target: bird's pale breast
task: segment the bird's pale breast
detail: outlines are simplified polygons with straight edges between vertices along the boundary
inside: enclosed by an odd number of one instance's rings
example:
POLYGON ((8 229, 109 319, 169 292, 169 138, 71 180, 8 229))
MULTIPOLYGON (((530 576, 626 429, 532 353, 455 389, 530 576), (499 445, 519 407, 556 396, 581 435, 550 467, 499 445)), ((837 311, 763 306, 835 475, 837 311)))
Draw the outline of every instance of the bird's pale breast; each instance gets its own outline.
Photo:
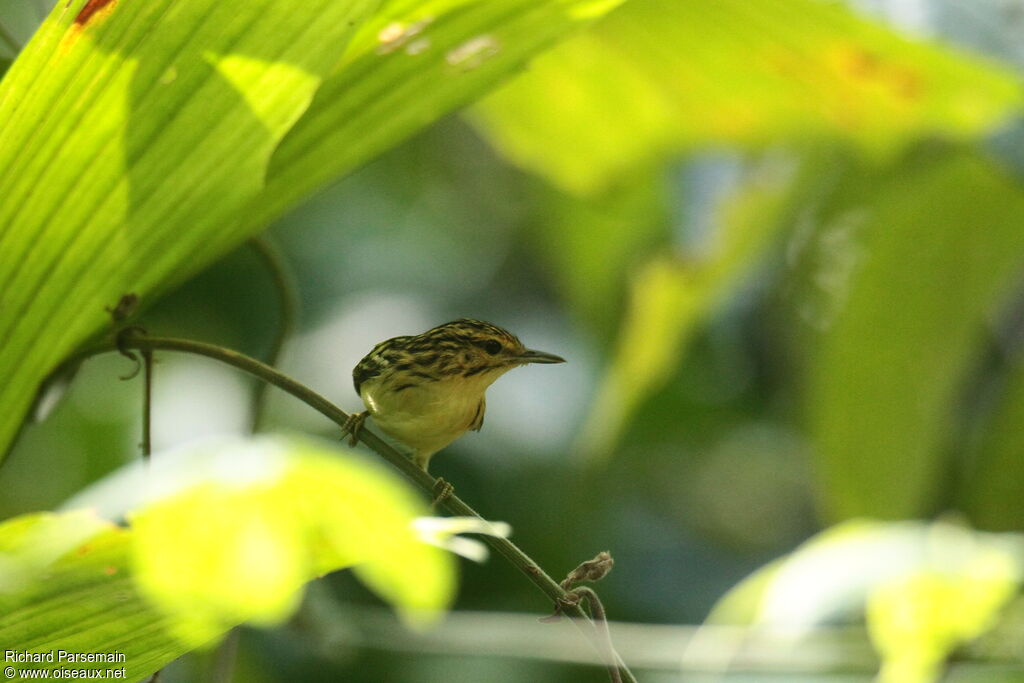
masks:
POLYGON ((458 376, 420 383, 396 391, 383 380, 374 379, 364 382, 360 388, 361 398, 378 426, 386 433, 415 451, 418 456, 427 457, 442 449, 472 427, 482 416, 484 394, 487 387, 506 370, 501 369, 467 378, 458 376))

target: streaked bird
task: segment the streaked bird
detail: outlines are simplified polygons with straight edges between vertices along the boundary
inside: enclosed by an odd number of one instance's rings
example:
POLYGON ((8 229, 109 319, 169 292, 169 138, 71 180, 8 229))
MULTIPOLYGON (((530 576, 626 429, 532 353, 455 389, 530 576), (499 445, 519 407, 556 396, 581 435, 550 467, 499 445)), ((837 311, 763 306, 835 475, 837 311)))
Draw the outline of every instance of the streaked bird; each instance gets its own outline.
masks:
POLYGON ((435 327, 417 336, 398 336, 379 343, 353 369, 354 387, 366 406, 366 411, 352 416, 345 428, 355 439, 367 416, 371 416, 380 429, 411 450, 414 461, 426 470, 432 456, 469 430, 479 430, 483 425, 486 408, 485 391, 492 383, 512 368, 533 363, 545 364, 566 362, 562 357, 526 348, 511 332, 490 323, 469 319, 461 319, 435 327))

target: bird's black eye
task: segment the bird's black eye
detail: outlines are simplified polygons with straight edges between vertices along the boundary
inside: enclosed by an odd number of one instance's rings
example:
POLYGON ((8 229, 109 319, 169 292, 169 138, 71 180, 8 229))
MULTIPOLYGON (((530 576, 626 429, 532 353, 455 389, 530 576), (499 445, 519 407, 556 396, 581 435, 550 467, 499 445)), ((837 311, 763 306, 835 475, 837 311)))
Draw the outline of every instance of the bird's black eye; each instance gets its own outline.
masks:
POLYGON ((502 350, 502 345, 497 341, 492 339, 486 341, 482 344, 482 348, 490 355, 494 355, 498 353, 502 350))

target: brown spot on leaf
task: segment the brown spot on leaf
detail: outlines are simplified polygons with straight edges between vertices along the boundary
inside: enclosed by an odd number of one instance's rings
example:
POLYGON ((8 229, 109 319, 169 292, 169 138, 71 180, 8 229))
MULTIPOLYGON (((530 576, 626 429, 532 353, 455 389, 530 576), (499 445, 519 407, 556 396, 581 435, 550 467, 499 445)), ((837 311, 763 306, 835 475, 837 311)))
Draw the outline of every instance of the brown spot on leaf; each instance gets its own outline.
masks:
POLYGON ((925 85, 921 76, 917 73, 908 69, 894 72, 892 79, 893 88, 896 94, 908 100, 919 100, 923 98, 925 93, 925 85))
POLYGON ((103 569, 104 574, 108 576, 112 576, 116 574, 118 570, 116 566, 108 566, 103 569))
POLYGON ((851 47, 845 54, 844 66, 846 70, 852 77, 860 79, 870 79, 878 76, 881 69, 881 62, 877 55, 867 51, 859 49, 855 47, 851 47))
POLYGON ((116 4, 118 0, 88 0, 75 18, 74 23, 80 26, 85 26, 90 20, 98 12, 109 6, 108 13, 116 4))
POLYGON ((838 45, 831 56, 841 75, 849 80, 852 85, 862 88, 874 88, 881 94, 906 100, 920 100, 925 94, 926 86, 920 73, 912 67, 905 66, 891 59, 887 59, 856 46, 857 45, 838 45))

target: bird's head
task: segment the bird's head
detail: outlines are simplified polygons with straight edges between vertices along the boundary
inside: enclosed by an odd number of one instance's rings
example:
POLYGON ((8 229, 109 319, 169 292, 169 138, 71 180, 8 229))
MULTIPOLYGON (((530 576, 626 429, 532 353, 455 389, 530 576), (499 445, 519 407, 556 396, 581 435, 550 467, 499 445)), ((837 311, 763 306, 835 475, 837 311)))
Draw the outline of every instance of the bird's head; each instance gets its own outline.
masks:
POLYGON ((364 382, 376 379, 397 393, 416 386, 425 387, 441 380, 447 387, 469 392, 482 392, 492 382, 511 368, 531 363, 563 363, 565 359, 549 353, 528 349, 510 332, 487 322, 468 319, 460 319, 431 329, 419 335, 395 337, 380 343, 354 368, 353 377, 356 392, 361 394, 364 382))
POLYGON ((513 367, 533 363, 551 364, 565 362, 563 358, 552 354, 526 348, 516 336, 501 327, 483 321, 468 319, 459 319, 434 328, 414 338, 410 343, 410 348, 429 356, 436 353, 436 366, 443 375, 459 375, 467 378, 479 375, 499 375, 513 367))

